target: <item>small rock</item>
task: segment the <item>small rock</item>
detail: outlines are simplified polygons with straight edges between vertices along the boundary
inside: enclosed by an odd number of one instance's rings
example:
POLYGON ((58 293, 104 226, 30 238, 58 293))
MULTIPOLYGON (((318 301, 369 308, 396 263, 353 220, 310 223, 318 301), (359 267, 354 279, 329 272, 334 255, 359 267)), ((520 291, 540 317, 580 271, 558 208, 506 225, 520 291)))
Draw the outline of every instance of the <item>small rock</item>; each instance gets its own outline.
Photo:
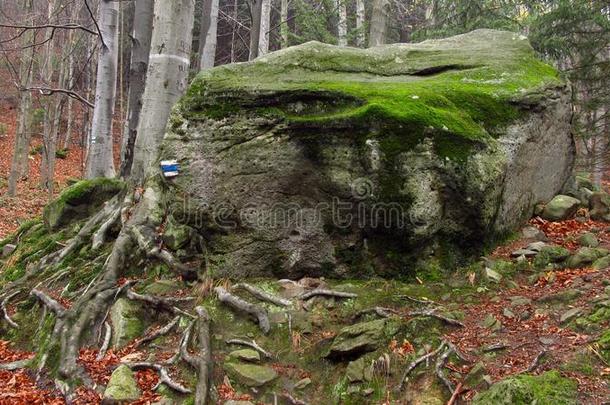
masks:
POLYGON ((543 218, 549 221, 559 221, 572 218, 574 216, 580 205, 580 200, 576 199, 576 198, 564 195, 558 195, 546 204, 542 213, 542 218, 543 218))
POLYGON ((598 248, 582 247, 573 255, 567 260, 567 266, 571 268, 579 268, 584 267, 591 264, 598 259, 608 255, 610 252, 606 249, 598 248))
POLYGON ((346 369, 346 377, 350 383, 366 381, 370 381, 372 378, 372 371, 370 361, 364 360, 366 358, 362 357, 358 359, 349 363, 346 369))
POLYGON ((359 323, 343 328, 335 338, 326 357, 338 357, 373 351, 377 349, 385 335, 387 320, 383 319, 359 323))
POLYGON ((312 380, 309 378, 305 378, 300 380, 295 384, 294 388, 300 390, 304 389, 312 383, 312 380))
POLYGON ((581 246, 594 248, 599 246, 599 242, 597 238, 593 233, 588 232, 583 234, 578 237, 577 241, 581 246))
POLYGON ((6 244, 2 249, 2 258, 5 258, 11 255, 16 249, 16 245, 12 244, 6 244))
POLYGON ((277 283, 279 283, 281 288, 279 292, 280 296, 287 299, 291 299, 301 295, 305 292, 305 288, 297 283, 291 280, 281 280, 277 283))
POLYGON ((260 362, 261 356, 259 352, 255 350, 251 349, 244 349, 240 350, 237 350, 230 353, 229 356, 230 358, 244 361, 249 362, 254 362, 252 363, 260 362))
POLYGON ((236 379, 240 383, 250 387, 259 387, 271 382, 278 377, 277 373, 271 368, 259 365, 238 363, 225 363, 224 368, 230 376, 236 379))
POLYGON ((497 331, 501 329, 502 327, 502 323, 495 317, 491 314, 488 314, 484 319, 482 322, 482 326, 486 328, 490 329, 493 331, 497 331))
POLYGON ((553 337, 549 337, 540 337, 539 340, 543 345, 550 345, 555 343, 556 341, 557 340, 553 337))
POLYGON ((136 400, 140 397, 141 393, 133 373, 131 369, 125 365, 119 365, 113 372, 104 392, 104 399, 108 401, 127 402, 136 400))
POLYGON ((593 262, 592 267, 593 268, 597 270, 601 270, 606 269, 610 267, 610 255, 609 255, 598 259, 593 262))
POLYGON ((531 313, 530 311, 524 311, 520 313, 519 314, 519 319, 522 320, 526 320, 530 319, 532 314, 531 313))
POLYGON ((481 388, 485 383, 484 377, 486 369, 482 363, 476 363, 472 368, 465 378, 464 382, 467 387, 472 389, 481 388))
POLYGON ((544 303, 567 303, 581 296, 582 294, 581 290, 571 289, 567 289, 556 293, 550 294, 541 297, 536 301, 544 303))
POLYGON ((511 255, 511 256, 516 258, 522 256, 528 257, 532 257, 536 256, 538 252, 536 251, 531 250, 527 249, 519 249, 517 250, 512 252, 511 255))
POLYGON ((507 308, 504 308, 503 313, 504 316, 511 319, 515 317, 515 314, 507 308))
POLYGON ((530 244, 526 247, 526 250, 528 250, 536 252, 540 252, 543 248, 547 246, 548 245, 544 242, 540 241, 536 242, 534 242, 530 244))
POLYGON ((484 273, 487 280, 490 281, 498 283, 502 280, 502 275, 497 272, 494 270, 488 267, 485 268, 485 273, 484 273))
POLYGON ((130 341, 142 335, 145 329, 141 307, 136 303, 125 298, 119 298, 112 306, 110 310, 110 318, 113 326, 112 341, 112 347, 117 348, 123 347, 130 341))
POLYGON ((569 310, 563 314, 560 318, 560 323, 564 324, 569 322, 576 317, 581 313, 583 309, 579 307, 577 307, 569 310))
POLYGON ((548 242, 549 240, 547 236, 542 231, 537 228, 532 226, 524 227, 521 231, 522 236, 526 239, 536 240, 537 241, 548 242))
POLYGON ((362 391, 362 393, 363 396, 369 396, 373 394, 374 393, 374 389, 372 388, 368 388, 362 391))
POLYGON ((527 305, 531 304, 532 300, 526 297, 520 296, 513 296, 508 298, 511 300, 511 304, 510 304, 512 307, 517 306, 527 305))

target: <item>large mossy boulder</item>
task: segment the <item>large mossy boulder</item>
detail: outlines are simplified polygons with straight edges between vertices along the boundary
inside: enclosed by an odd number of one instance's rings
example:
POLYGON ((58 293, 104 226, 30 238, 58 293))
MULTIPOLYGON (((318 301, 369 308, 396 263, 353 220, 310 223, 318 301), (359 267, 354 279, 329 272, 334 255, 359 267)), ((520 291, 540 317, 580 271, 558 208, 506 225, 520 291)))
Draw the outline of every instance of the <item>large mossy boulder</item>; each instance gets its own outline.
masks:
POLYGON ((58 229, 71 223, 78 220, 84 219, 97 212, 104 203, 117 194, 125 187, 124 183, 116 179, 99 178, 91 180, 83 180, 71 186, 61 193, 59 197, 45 207, 43 217, 45 224, 49 229, 54 230, 58 229))
POLYGON ((360 354, 373 351, 380 347, 387 333, 388 321, 385 319, 359 323, 343 328, 334 339, 326 357, 333 358, 353 357, 360 354))
POLYGON ((537 202, 551 200, 569 178, 575 152, 570 130, 571 107, 569 89, 553 68, 538 60, 526 37, 503 31, 480 30, 446 39, 362 49, 340 47, 312 42, 271 53, 250 62, 219 67, 200 73, 171 115, 160 158, 179 160, 182 174, 167 184, 173 220, 199 230, 205 236, 209 270, 214 276, 238 278, 267 275, 295 277, 306 275, 351 276, 383 271, 390 275, 414 271, 423 257, 441 259, 463 254, 475 255, 489 237, 514 230, 530 217, 537 202))
POLYGON ((511 377, 494 384, 486 391, 477 395, 472 402, 473 405, 529 405, 533 404, 540 405, 566 405, 577 404, 577 382, 563 377, 556 371, 550 371, 538 376, 522 375, 511 377))

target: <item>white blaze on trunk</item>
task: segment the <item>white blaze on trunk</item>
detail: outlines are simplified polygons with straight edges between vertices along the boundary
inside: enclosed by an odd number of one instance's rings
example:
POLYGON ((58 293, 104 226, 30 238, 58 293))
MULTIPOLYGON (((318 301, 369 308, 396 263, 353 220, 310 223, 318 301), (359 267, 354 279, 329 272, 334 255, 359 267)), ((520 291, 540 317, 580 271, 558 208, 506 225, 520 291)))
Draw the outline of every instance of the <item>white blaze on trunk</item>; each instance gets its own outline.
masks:
POLYGON ((185 91, 187 87, 195 5, 194 0, 155 1, 152 41, 145 91, 142 100, 142 107, 135 146, 135 153, 132 171, 132 177, 136 183, 142 182, 149 173, 157 157, 159 146, 163 138, 171 109, 185 91))
POLYGON ((346 4, 344 0, 337 0, 338 13, 339 17, 338 24, 338 46, 347 46, 347 11, 346 4))
POLYGON ((216 54, 217 40, 217 31, 219 8, 219 0, 205 0, 203 8, 203 23, 201 28, 200 43, 200 69, 208 69, 214 67, 216 54))
POLYGON ((270 22, 271 4, 271 0, 262 0, 259 37, 258 56, 259 56, 269 53, 269 38, 270 22))
POLYGON ((364 29, 365 15, 365 9, 364 0, 356 0, 356 45, 359 47, 364 47, 365 43, 365 33, 364 29))
POLYGON ((101 0, 99 7, 99 17, 98 22, 104 43, 100 45, 96 83, 95 107, 93 114, 88 157, 86 171, 86 178, 103 177, 115 177, 113 157, 112 126, 116 93, 118 54, 118 27, 119 2, 111 0, 101 0))
POLYGON ((372 47, 385 44, 386 40, 386 36, 388 12, 388 0, 373 0, 373 6, 370 25, 369 47, 372 47))

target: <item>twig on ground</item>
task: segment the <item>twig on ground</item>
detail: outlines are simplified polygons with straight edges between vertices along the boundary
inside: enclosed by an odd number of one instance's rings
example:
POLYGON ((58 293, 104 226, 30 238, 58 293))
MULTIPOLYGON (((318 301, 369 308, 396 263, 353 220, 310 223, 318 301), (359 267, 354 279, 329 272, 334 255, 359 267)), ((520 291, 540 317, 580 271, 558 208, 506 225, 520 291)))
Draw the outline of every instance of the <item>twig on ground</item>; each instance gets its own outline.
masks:
POLYGON ((96 358, 97 362, 98 361, 102 360, 105 356, 110 343, 111 338, 112 334, 112 329, 109 323, 108 322, 104 322, 104 327, 105 331, 104 340, 96 358))
POLYGON ((530 365, 525 371, 525 372, 529 373, 534 371, 538 366, 541 360, 546 354, 547 353, 546 350, 542 350, 534 359, 530 365))
POLYGON ((454 391, 450 399, 447 403, 447 405, 451 405, 455 404, 462 392, 463 383, 461 382, 459 382, 454 391))
POLYGON ((180 319, 180 316, 175 316, 169 323, 163 327, 154 331, 148 335, 144 337, 137 342, 137 347, 143 344, 151 341, 170 332, 178 323, 180 319))
POLYGON ((450 393, 453 393, 455 389, 454 389, 453 385, 449 379, 445 375, 443 369, 446 363, 449 356, 453 351, 452 347, 447 348, 437 360, 435 368, 435 371, 438 377, 448 389, 450 393))
POLYGON ((261 331, 266 334, 270 331, 270 322, 266 311, 262 308, 254 304, 248 302, 231 294, 221 287, 216 287, 215 291, 218 297, 219 301, 239 311, 247 313, 257 319, 261 331))
POLYGON ((302 300, 307 300, 316 296, 323 296, 343 298, 355 298, 359 295, 352 293, 345 292, 323 289, 315 289, 311 291, 303 294, 297 297, 302 300))
POLYGON ((391 316, 399 314, 399 311, 395 310, 391 308, 381 307, 377 306, 377 307, 370 308, 359 311, 353 318, 357 319, 367 314, 373 313, 380 317, 385 318, 390 318, 391 316))
POLYGON ((278 306, 288 307, 292 304, 290 300, 285 299, 266 292, 258 288, 246 283, 239 283, 233 286, 234 289, 241 289, 245 290, 260 300, 268 302, 278 306))
POLYGON ((0 306, 0 310, 2 313, 3 318, 10 326, 14 328, 18 328, 19 326, 10 316, 8 312, 7 306, 10 299, 11 299, 18 294, 19 294, 20 290, 18 290, 9 294, 3 298, 1 303, 0 306))
POLYGON ((254 341, 250 342, 244 340, 238 339, 231 339, 224 342, 227 344, 231 344, 240 345, 244 346, 249 347, 257 351, 267 358, 270 359, 274 356, 265 350, 254 341))

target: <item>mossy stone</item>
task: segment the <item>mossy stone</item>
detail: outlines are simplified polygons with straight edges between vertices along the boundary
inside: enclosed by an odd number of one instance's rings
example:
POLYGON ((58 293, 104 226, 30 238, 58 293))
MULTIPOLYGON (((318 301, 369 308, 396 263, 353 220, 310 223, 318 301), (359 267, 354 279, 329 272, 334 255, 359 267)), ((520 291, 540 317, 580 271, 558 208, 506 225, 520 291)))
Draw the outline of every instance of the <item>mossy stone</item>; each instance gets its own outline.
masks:
POLYGON ((568 405, 577 404, 577 388, 578 384, 573 380, 562 377, 558 371, 549 371, 537 376, 525 375, 520 375, 508 378, 492 385, 488 390, 477 395, 473 400, 472 405, 529 405, 533 404, 540 405, 568 405))
POLYGON ((69 187, 61 193, 59 197, 47 205, 44 210, 43 215, 44 222, 48 229, 55 230, 65 226, 77 220, 83 219, 97 212, 104 203, 124 189, 125 183, 117 179, 99 178, 89 180, 83 180, 69 187))
POLYGON ((346 377, 350 383, 358 382, 371 381, 373 377, 373 371, 371 365, 371 361, 365 357, 358 358, 360 359, 349 362, 346 371, 346 377))
POLYGON ((607 249, 599 248, 582 247, 573 255, 567 259, 566 263, 567 267, 574 268, 578 268, 586 266, 591 264, 598 259, 604 257, 610 253, 607 249))
POLYGON ((382 342, 386 334, 387 320, 383 319, 359 323, 343 328, 335 338, 326 357, 334 357, 351 356, 357 353, 363 353, 376 350, 382 342))
POLYGON ((186 286, 184 284, 181 280, 175 279, 160 279, 162 280, 157 280, 148 285, 144 289, 144 293, 157 296, 162 295, 167 295, 173 293, 182 289, 186 286))
POLYGON ((113 326, 112 347, 119 348, 124 346, 132 340, 142 335, 145 329, 145 324, 143 320, 143 311, 139 305, 125 298, 119 298, 113 305, 110 310, 110 317, 113 326))
POLYGON ((193 233, 193 229, 189 226, 177 224, 173 221, 169 221, 165 230, 163 234, 163 240, 166 246, 173 251, 177 251, 187 246, 191 240, 193 233))
POLYGON ((255 350, 251 349, 244 349, 238 350, 229 353, 229 359, 239 360, 247 362, 255 363, 260 362, 261 356, 259 352, 255 350))
POLYGON ((128 366, 124 365, 121 365, 113 371, 108 384, 104 392, 104 399, 116 401, 120 402, 123 401, 125 402, 132 401, 139 399, 141 392, 135 379, 134 374, 128 366))
POLYGON ((592 233, 591 232, 587 232, 579 236, 577 240, 580 245, 584 247, 588 247, 595 248, 599 246, 599 241, 596 236, 592 233))
POLYGON ((238 382, 249 387, 259 387, 269 383, 276 379, 278 375, 272 368, 258 365, 241 363, 234 363, 230 362, 224 364, 225 371, 238 382))
POLYGON ((570 196, 562 195, 557 195, 550 201, 546 205, 542 213, 543 218, 550 221, 559 221, 571 218, 574 216, 580 205, 580 200, 570 196))
POLYGON ((593 268, 597 270, 601 270, 606 269, 610 267, 610 255, 609 255, 598 259, 593 262, 592 267, 593 268))

